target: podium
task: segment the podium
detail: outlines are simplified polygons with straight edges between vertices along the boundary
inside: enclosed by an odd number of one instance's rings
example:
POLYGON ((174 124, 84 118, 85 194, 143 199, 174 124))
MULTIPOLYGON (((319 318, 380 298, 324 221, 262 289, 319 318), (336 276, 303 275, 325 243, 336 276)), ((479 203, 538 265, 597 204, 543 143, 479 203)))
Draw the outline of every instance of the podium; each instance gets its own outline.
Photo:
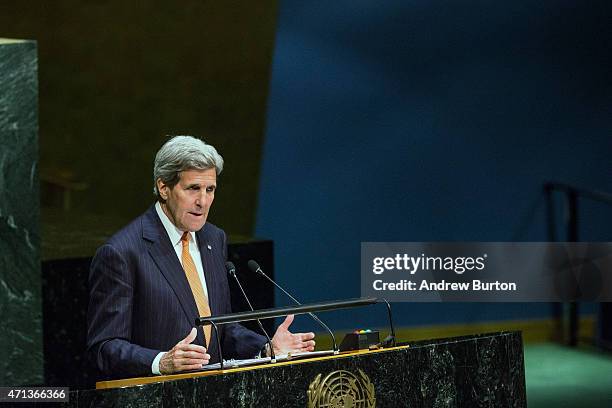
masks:
POLYGON ((526 407, 526 399, 522 339, 520 332, 501 332, 487 334, 405 343, 392 348, 360 351, 256 366, 99 382, 96 390, 75 391, 70 393, 70 401, 63 405, 69 407, 101 407, 108 406, 160 408, 165 407, 446 407, 526 407))

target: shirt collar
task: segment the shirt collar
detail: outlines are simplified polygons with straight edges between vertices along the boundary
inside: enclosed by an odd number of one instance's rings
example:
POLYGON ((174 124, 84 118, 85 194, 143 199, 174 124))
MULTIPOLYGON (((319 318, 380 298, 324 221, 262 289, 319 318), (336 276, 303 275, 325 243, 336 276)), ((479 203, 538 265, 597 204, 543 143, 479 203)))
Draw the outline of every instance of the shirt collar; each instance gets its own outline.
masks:
MULTIPOLYGON (((157 213, 168 235, 173 246, 180 244, 182 236, 184 232, 176 227, 165 213, 161 207, 160 203, 156 201, 155 208, 157 213)), ((190 232, 190 241, 195 243, 196 239, 195 232, 190 232)))

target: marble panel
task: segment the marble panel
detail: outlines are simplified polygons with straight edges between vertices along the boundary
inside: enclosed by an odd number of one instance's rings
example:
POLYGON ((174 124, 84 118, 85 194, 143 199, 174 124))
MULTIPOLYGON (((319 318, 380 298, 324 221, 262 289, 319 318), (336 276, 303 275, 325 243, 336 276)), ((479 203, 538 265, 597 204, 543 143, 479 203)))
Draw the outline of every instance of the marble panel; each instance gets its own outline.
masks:
POLYGON ((43 382, 40 259, 38 151, 37 99, 38 95, 37 70, 37 50, 35 41, 28 41, 0 39, 0 349, 5 353, 0 361, 0 385, 15 385, 38 384, 43 382))
POLYGON ((520 333, 512 332, 434 340, 416 343, 409 348, 378 353, 353 356, 252 370, 208 377, 192 378, 118 389, 78 391, 71 393, 71 403, 65 406, 94 406, 175 407, 306 407, 308 400, 306 390, 318 374, 325 375, 337 370, 347 370, 354 373, 362 369, 374 386, 377 407, 526 407, 526 398, 522 341, 520 333))

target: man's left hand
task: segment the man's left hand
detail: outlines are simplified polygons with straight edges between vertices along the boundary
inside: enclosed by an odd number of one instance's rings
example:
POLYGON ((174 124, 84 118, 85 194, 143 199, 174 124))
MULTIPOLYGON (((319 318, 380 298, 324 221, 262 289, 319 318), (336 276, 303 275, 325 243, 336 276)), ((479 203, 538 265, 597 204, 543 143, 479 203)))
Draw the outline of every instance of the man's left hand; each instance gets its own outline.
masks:
POLYGON ((275 355, 279 355, 291 353, 307 352, 314 351, 315 345, 315 341, 313 340, 315 336, 313 332, 305 333, 291 333, 288 329, 294 319, 294 315, 288 315, 282 324, 277 329, 272 339, 272 343, 275 355))

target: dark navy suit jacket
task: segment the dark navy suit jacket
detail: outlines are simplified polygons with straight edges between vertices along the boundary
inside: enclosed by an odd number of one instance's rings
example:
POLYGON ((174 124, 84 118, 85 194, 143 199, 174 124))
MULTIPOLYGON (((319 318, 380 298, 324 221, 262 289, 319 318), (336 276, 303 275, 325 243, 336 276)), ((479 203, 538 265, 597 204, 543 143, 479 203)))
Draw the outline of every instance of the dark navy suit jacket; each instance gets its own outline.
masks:
MULTIPOLYGON (((88 329, 87 344, 89 355, 104 378, 121 378, 150 375, 152 362, 159 352, 169 350, 188 335, 198 315, 197 307, 184 271, 154 206, 109 239, 107 243, 99 248, 92 262, 89 280, 90 300, 88 312, 88 329)), ((227 257, 226 235, 223 231, 207 222, 196 234, 206 281, 212 315, 231 313, 229 288, 224 263, 227 257)), ((250 358, 256 355, 266 342, 265 338, 237 324, 219 325, 223 358, 250 358)), ((211 356, 211 363, 218 361, 216 337, 213 333, 208 352, 211 356)), ((202 329, 198 327, 198 334, 194 344, 204 345, 202 329)))

